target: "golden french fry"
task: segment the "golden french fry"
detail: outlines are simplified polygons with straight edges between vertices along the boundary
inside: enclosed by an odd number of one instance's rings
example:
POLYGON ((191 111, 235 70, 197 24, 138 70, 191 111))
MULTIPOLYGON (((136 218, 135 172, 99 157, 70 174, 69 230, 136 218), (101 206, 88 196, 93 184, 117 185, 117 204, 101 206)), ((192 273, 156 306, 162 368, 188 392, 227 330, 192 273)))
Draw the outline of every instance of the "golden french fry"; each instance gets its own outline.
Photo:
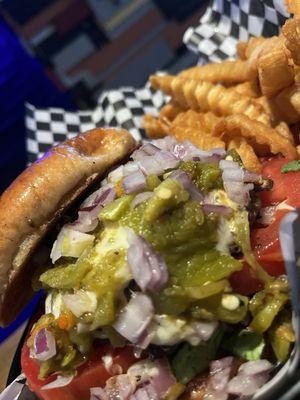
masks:
POLYGON ((279 37, 273 36, 275 37, 265 38, 260 37, 258 38, 251 38, 249 42, 248 41, 248 46, 246 50, 247 61, 247 65, 250 72, 249 71, 250 75, 252 70, 257 72, 258 68, 258 61, 261 56, 266 53, 279 47, 282 47, 283 43, 283 39, 279 37))
MULTIPOLYGON (((296 65, 300 65, 300 19, 296 18, 293 18, 286 21, 282 28, 282 35, 284 36, 285 40, 285 44, 286 48, 290 51, 291 56, 293 60, 296 65)), ((299 12, 300 10, 300 3, 299 5, 299 12)))
POLYGON ((171 102, 162 107, 159 113, 159 117, 162 119, 165 119, 171 122, 172 121, 175 119, 178 114, 185 111, 185 108, 181 107, 178 103, 174 102, 171 102))
POLYGON ((219 83, 229 84, 243 82, 254 78, 258 74, 255 72, 253 73, 248 69, 246 61, 240 60, 235 61, 225 61, 218 63, 213 63, 205 65, 200 66, 196 66, 183 71, 178 76, 188 79, 192 79, 200 81, 206 81, 214 83, 221 82, 219 83))
POLYGON ((270 101, 270 106, 272 109, 273 114, 283 121, 289 124, 292 124, 300 121, 300 85, 295 84, 283 90, 276 96, 270 101))
POLYGON ((244 115, 232 115, 222 119, 215 127, 213 131, 213 135, 222 138, 244 137, 258 155, 268 155, 268 151, 274 154, 280 153, 286 157, 297 158, 297 152, 295 146, 287 139, 281 135, 274 129, 266 126, 260 122, 252 120, 244 115))
POLYGON ((211 133, 214 127, 220 120, 220 118, 210 112, 206 113, 201 113, 191 110, 187 111, 179 114, 174 120, 171 124, 170 129, 170 134, 176 138, 180 143, 186 139, 190 140, 194 144, 198 147, 204 150, 209 150, 216 147, 225 147, 224 142, 220 138, 212 137, 211 133))
POLYGON ((261 96, 260 88, 259 88, 257 80, 250 80, 252 81, 245 82, 231 87, 231 89, 242 95, 253 98, 257 98, 260 96, 261 96))
POLYGON ((204 112, 211 111, 217 115, 245 114, 250 118, 260 121, 266 124, 270 124, 270 117, 264 111, 262 106, 247 96, 243 96, 229 88, 227 89, 220 85, 214 85, 209 82, 199 82, 194 80, 190 80, 180 77, 167 75, 163 76, 151 76, 150 81, 153 88, 158 89, 171 96, 184 107, 188 107, 194 110, 198 110, 204 112))
POLYGON ((246 169, 247 169, 254 172, 259 173, 261 172, 262 166, 259 160, 254 151, 253 147, 242 137, 235 137, 229 140, 227 148, 230 150, 231 149, 235 149, 238 153, 241 158, 244 165, 246 169))
POLYGON ((153 139, 161 138, 167 136, 169 133, 169 127, 167 123, 163 120, 158 119, 151 115, 146 114, 144 117, 143 122, 143 126, 145 130, 147 137, 153 139))
POLYGON ((280 134, 285 138, 289 140, 294 146, 295 142, 294 144, 294 138, 292 133, 289 127, 285 122, 282 121, 275 126, 276 131, 280 134))
POLYGON ((204 113, 198 112, 191 110, 189 110, 179 114, 174 120, 171 125, 172 127, 175 126, 197 128, 210 134, 214 126, 220 121, 220 117, 219 117, 214 114, 210 112, 204 113))
POLYGON ((236 50, 238 58, 240 58, 242 60, 246 60, 246 56, 247 42, 241 41, 239 41, 236 46, 236 50))
POLYGON ((300 16, 300 1, 298 0, 285 0, 285 3, 287 7, 287 9, 291 14, 295 14, 296 17, 300 16))
POLYGON ((293 84, 294 80, 294 71, 293 62, 289 58, 288 53, 283 45, 278 45, 273 49, 269 49, 261 54, 257 61, 258 75, 261 90, 262 94, 270 98, 279 93, 283 89, 293 84))

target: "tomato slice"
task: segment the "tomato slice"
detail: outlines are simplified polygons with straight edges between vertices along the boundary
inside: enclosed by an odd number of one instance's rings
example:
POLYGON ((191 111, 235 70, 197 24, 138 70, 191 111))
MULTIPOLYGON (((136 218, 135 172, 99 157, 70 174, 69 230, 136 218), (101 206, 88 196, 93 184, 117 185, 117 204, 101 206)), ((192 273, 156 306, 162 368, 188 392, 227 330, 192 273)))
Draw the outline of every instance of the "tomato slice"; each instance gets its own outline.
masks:
POLYGON ((281 172, 281 167, 287 164, 289 160, 285 159, 273 159, 266 162, 263 167, 262 176, 273 180, 273 185, 272 190, 266 191, 261 192, 261 199, 263 207, 268 206, 275 205, 285 200, 286 200, 287 196, 286 192, 286 188, 284 184, 283 174, 281 172))
POLYGON ((277 276, 285 273, 285 270, 283 258, 281 251, 279 239, 279 229, 282 218, 290 211, 285 209, 283 210, 278 210, 275 215, 275 221, 270 225, 264 228, 254 229, 251 232, 251 236, 252 248, 257 259, 270 275, 277 276))
POLYGON ((90 388, 95 387, 104 387, 107 379, 111 377, 104 365, 102 359, 104 355, 111 355, 113 359, 113 363, 121 366, 125 374, 129 367, 138 361, 133 354, 133 350, 130 346, 119 349, 114 349, 109 343, 96 348, 89 360, 78 369, 78 373, 69 385, 60 388, 44 390, 41 387, 57 379, 55 375, 42 380, 38 379, 39 366, 35 359, 30 358, 30 351, 26 344, 23 348, 21 356, 21 362, 22 368, 27 378, 29 387, 41 400, 90 400, 90 388))
POLYGON ((231 287, 233 288, 234 292, 247 296, 255 293, 262 289, 263 289, 263 283, 255 276, 254 272, 248 264, 244 262, 243 270, 235 272, 231 275, 230 280, 231 287))
POLYGON ((266 162, 263 167, 262 175, 273 180, 273 188, 269 191, 265 191, 261 192, 262 207, 267 206, 275 205, 281 202, 286 200, 289 205, 296 207, 300 207, 300 171, 292 172, 284 173, 286 174, 281 173, 282 166, 286 165, 290 160, 284 158, 282 159, 273 159, 266 162))

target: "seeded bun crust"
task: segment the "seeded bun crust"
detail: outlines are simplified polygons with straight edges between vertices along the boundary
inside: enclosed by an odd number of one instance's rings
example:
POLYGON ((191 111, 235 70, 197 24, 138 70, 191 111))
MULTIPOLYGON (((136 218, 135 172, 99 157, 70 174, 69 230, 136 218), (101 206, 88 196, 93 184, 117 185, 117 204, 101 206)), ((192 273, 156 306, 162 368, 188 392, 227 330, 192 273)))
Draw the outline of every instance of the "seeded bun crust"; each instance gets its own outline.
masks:
POLYGON ((98 128, 80 135, 57 146, 48 151, 45 156, 26 169, 11 185, 2 195, 0 199, 0 325, 5 326, 14 320, 18 314, 32 296, 31 280, 38 263, 34 261, 33 255, 36 251, 40 243, 66 210, 71 206, 78 197, 83 193, 111 167, 126 158, 136 147, 136 143, 130 134, 124 130, 98 128))

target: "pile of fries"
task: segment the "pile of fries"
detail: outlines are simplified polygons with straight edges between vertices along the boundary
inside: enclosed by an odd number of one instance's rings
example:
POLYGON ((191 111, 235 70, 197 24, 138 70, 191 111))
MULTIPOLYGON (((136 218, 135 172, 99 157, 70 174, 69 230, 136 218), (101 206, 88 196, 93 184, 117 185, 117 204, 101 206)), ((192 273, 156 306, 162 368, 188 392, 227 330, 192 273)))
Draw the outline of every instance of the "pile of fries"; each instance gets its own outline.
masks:
POLYGON ((299 159, 300 151, 299 141, 300 125, 300 5, 289 0, 289 11, 295 14, 293 18, 286 21, 279 36, 267 38, 261 37, 253 37, 247 42, 239 42, 237 46, 237 60, 192 67, 183 71, 176 76, 166 75, 154 75, 150 77, 151 86, 170 96, 170 101, 160 111, 159 116, 144 115, 144 127, 149 138, 156 138, 172 135, 179 141, 189 140, 201 149, 208 150, 218 147, 229 149, 236 148, 246 168, 256 172, 261 172, 260 158, 278 154, 291 159, 299 159))

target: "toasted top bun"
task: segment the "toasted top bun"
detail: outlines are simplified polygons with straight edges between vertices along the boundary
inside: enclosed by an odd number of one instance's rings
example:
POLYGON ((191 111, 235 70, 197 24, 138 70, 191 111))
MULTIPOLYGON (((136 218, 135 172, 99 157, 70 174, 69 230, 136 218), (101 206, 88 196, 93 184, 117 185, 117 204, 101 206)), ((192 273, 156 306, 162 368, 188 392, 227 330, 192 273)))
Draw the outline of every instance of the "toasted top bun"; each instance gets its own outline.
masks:
POLYGON ((53 148, 42 158, 33 164, 20 175, 3 194, 0 199, 0 325, 5 326, 14 320, 19 312, 32 296, 31 279, 37 266, 32 257, 41 241, 65 211, 81 194, 107 171, 109 167, 121 161, 136 147, 136 143, 130 134, 125 130, 107 129, 100 128, 89 131, 63 143, 53 148))

